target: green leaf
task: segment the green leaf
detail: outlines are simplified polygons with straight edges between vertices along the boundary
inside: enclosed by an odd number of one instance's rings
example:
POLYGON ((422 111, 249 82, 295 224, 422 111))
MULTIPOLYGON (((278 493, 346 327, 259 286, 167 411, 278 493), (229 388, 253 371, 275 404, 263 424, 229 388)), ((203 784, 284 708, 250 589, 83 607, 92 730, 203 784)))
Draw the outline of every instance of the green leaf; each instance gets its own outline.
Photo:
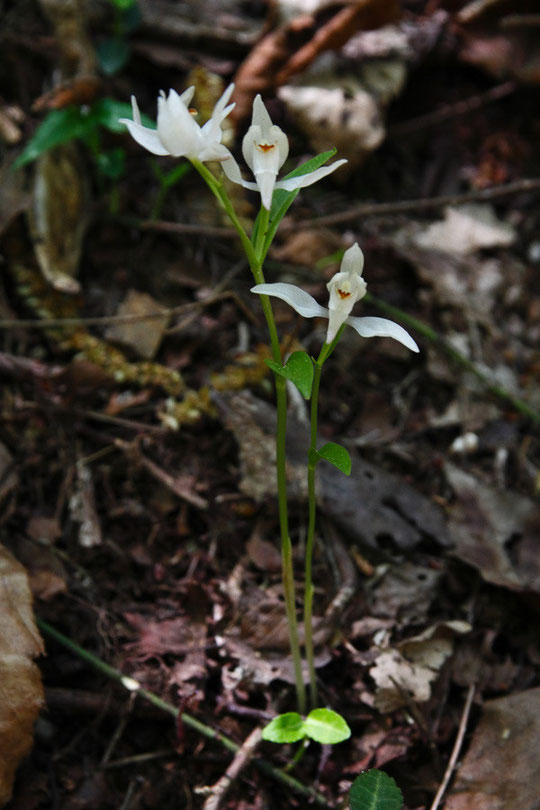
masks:
MULTIPOLYGON (((283 189, 276 189, 273 194, 269 225, 263 251, 262 257, 263 260, 272 242, 279 225, 294 200, 300 191, 300 188, 290 192, 283 189)), ((307 161, 288 174, 284 179, 287 179, 310 173, 321 167, 338 151, 335 148, 326 152, 316 156, 307 161)), ((259 211, 254 227, 254 234, 257 234, 259 219, 261 215, 259 211)))
POLYGON ((314 463, 315 459, 311 460, 316 453, 316 460, 325 460, 332 464, 347 476, 351 473, 352 464, 350 455, 344 447, 336 443, 331 442, 326 444, 319 450, 314 451, 313 456, 309 458, 310 463, 314 463))
POLYGON ((300 714, 294 712, 290 712, 278 716, 271 721, 262 731, 262 739, 277 743, 293 743, 303 739, 306 735, 304 728, 304 722, 300 714))
POLYGON ((277 374, 293 382, 305 399, 310 399, 314 373, 313 361, 306 352, 298 351, 291 354, 284 367, 272 360, 266 360, 266 364, 277 374))
MULTIPOLYGON (((119 122, 119 118, 125 118, 132 119, 132 109, 131 104, 108 97, 99 100, 93 104, 90 114, 93 120, 106 129, 114 133, 128 133, 125 125, 119 122)), ((155 129, 156 125, 147 115, 141 115, 141 120, 144 125, 155 129)))
POLYGON ((403 796, 394 779, 383 772, 375 769, 371 769, 357 776, 351 787, 349 796, 351 810, 401 810, 403 803, 403 796))
POLYGON ((309 737, 317 742, 324 744, 335 744, 343 741, 349 738, 351 734, 351 730, 343 717, 336 712, 325 708, 320 708, 311 711, 303 723, 305 734, 309 737))
POLYGON ((126 64, 129 58, 131 52, 131 48, 126 40, 116 37, 102 39, 98 44, 97 49, 97 56, 100 68, 105 75, 111 76, 119 72, 126 64))
POLYGON ((13 165, 15 169, 35 160, 42 154, 52 148, 75 138, 82 137, 95 127, 96 123, 88 113, 83 111, 78 107, 71 106, 51 111, 37 128, 34 134, 13 165))

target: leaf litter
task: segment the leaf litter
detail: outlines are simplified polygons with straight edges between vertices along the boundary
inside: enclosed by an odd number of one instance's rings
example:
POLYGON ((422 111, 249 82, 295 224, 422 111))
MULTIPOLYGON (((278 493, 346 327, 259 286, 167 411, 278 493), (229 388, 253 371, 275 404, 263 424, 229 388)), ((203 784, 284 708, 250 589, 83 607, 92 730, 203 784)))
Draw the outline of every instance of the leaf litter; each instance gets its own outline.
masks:
MULTIPOLYGON (((65 333, 13 328, 2 344, 0 523, 5 541, 27 566, 41 615, 132 677, 241 742, 281 702, 289 709, 292 677, 280 587, 276 516, 273 509, 271 384, 264 372, 249 375, 242 364, 264 338, 243 287, 231 276, 232 298, 216 300, 185 322, 173 315, 148 329, 116 332, 129 360, 114 349, 101 325, 80 328, 68 348, 65 333)), ((538 582, 538 440, 534 425, 423 339, 422 354, 414 367, 382 344, 367 346, 352 338, 332 365, 321 413, 321 441, 343 440, 353 456, 353 475, 345 480, 329 465, 320 465, 318 507, 323 517, 315 555, 316 668, 325 702, 343 712, 354 732, 350 741, 320 762, 313 745, 297 770, 307 784, 316 772, 331 807, 343 799, 355 775, 369 766, 386 768, 397 780, 411 809, 428 807, 443 773, 432 752, 447 764, 467 689, 475 682, 477 698, 446 807, 533 807, 538 794, 534 711, 540 663, 536 625, 538 582), (456 450, 470 433, 478 438, 466 453, 456 450)), ((184 5, 163 3, 157 11, 142 3, 142 26, 133 39, 132 63, 115 80, 119 96, 133 92, 148 105, 160 86, 182 88, 190 68, 204 63, 200 90, 237 78, 239 121, 261 89, 275 119, 291 131, 291 166, 323 131, 328 116, 351 121, 360 91, 370 96, 367 132, 375 147, 342 185, 300 196, 267 272, 301 283, 319 298, 336 252, 358 238, 366 251, 371 292, 423 320, 498 383, 538 406, 538 312, 535 197, 530 191, 472 208, 446 201, 426 217, 421 199, 411 222, 402 214, 349 218, 347 228, 310 231, 310 220, 354 207, 360 199, 387 202, 421 196, 442 198, 534 174, 535 112, 530 97, 519 85, 495 97, 491 79, 460 67, 460 58, 483 64, 494 18, 474 20, 475 10, 410 9, 394 28, 381 27, 393 5, 365 4, 373 31, 356 30, 349 9, 323 4, 275 25, 259 4, 226 4, 219 33, 206 4, 188 20, 184 5), (282 101, 311 89, 309 123, 282 101), (326 111, 316 73, 341 95, 340 106, 326 111), (348 83, 352 63, 357 85, 348 83)), ((10 184, 0 203, 4 246, 0 313, 6 318, 110 315, 115 305, 173 310, 216 288, 238 258, 230 238, 138 227, 133 217, 149 218, 158 189, 154 173, 125 150, 130 171, 118 185, 121 217, 107 216, 116 194, 107 181, 90 184, 101 216, 84 203, 91 157, 79 143, 83 157, 79 203, 68 210, 70 227, 59 234, 55 223, 70 190, 45 185, 54 196, 44 274, 56 287, 81 286, 78 299, 36 282, 36 249, 22 213, 30 202, 24 185, 10 184), (134 289, 145 299, 130 304, 134 289)), ((103 679, 52 643, 43 666, 46 687, 69 689, 69 712, 54 703, 39 722, 33 751, 15 785, 15 806, 33 806, 54 786, 64 806, 177 806, 181 794, 218 781, 229 765, 224 751, 155 713, 143 721, 137 699, 117 728, 104 715, 82 724, 83 691, 106 699, 103 679), (119 767, 99 770, 109 748, 119 767)), ((58 54, 47 50, 50 32, 39 18, 20 21, 13 10, 5 75, 19 75, 26 99, 36 97, 30 24, 52 77, 58 54)), ((165 197, 161 216, 171 224, 226 224, 189 175, 165 197)), ((504 22, 487 67, 531 80, 535 47, 515 20, 504 22)), ((291 419, 288 466, 295 547, 301 548, 305 531, 304 429, 291 419)), ((42 649, 31 632, 32 646, 22 657, 34 694, 12 727, 20 751, 28 749, 41 696, 31 657, 42 649)), ((284 308, 276 308, 281 332, 292 337, 289 349, 316 352, 322 335, 315 323, 304 330, 284 308)), ((229 807, 262 807, 270 783, 250 775, 230 788, 229 807)), ((272 800, 293 806, 295 800, 272 785, 272 800)), ((16 86, 2 84, 4 100, 19 104, 16 86)), ((24 113, 20 132, 30 131, 40 116, 24 113)), ((17 611, 28 604, 26 586, 16 594, 17 611)), ((10 788, 15 761, 1 785, 10 788)), ((98 14, 89 31, 106 25, 98 14)), ((75 93, 79 78, 62 88, 75 93)))

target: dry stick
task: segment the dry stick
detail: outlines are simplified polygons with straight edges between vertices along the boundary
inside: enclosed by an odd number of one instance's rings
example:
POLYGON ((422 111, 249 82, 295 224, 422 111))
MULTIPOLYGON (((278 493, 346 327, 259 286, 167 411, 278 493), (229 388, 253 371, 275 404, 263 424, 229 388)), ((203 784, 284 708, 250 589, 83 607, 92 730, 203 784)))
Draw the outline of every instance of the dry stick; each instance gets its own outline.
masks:
POLYGON ((282 222, 282 229, 290 230, 307 229, 344 223, 361 217, 393 215, 458 205, 470 202, 491 200, 506 196, 524 192, 537 192, 540 188, 540 178, 525 178, 510 183, 454 195, 384 203, 367 203, 359 205, 341 212, 312 219, 292 223, 282 222))
POLYGON ((365 301, 372 303, 384 313, 392 316, 417 332, 432 343, 435 348, 443 352, 459 366, 474 375, 480 382, 488 393, 497 398, 507 402, 513 409, 530 419, 536 426, 540 426, 540 413, 520 398, 514 395, 506 389, 492 381, 489 376, 478 368, 475 363, 457 350, 433 329, 423 322, 395 307, 374 297, 368 293, 365 297, 365 301))
POLYGON ((511 80, 488 89, 485 93, 476 94, 453 104, 443 105, 434 111, 403 122, 390 127, 387 134, 389 138, 401 137, 412 132, 416 132, 426 127, 439 124, 456 117, 467 114, 482 107, 499 100, 512 93, 517 89, 517 84, 511 80))
POLYGON ((444 794, 447 788, 458 759, 462 746, 475 691, 475 684, 471 684, 469 688, 453 750, 440 786, 429 810, 437 810, 444 794))
MULTIPOLYGON (((234 754, 240 750, 240 746, 223 734, 213 729, 187 713, 178 709, 152 692, 143 688, 136 680, 123 674, 74 642, 55 628, 38 617, 36 621, 40 630, 89 664, 95 669, 121 685, 130 692, 136 691, 138 695, 162 711, 171 715, 207 739, 217 741, 226 749, 234 754)), ((320 807, 331 810, 331 806, 325 798, 314 789, 303 784, 293 777, 283 772, 264 759, 256 758, 253 763, 266 775, 281 783, 282 786, 302 795, 320 807)))
POLYGON ((219 810, 223 803, 230 788, 238 778, 241 773, 247 766, 253 757, 262 739, 262 731, 257 726, 245 740, 237 752, 232 762, 223 775, 210 790, 211 792, 204 804, 203 810, 219 810))

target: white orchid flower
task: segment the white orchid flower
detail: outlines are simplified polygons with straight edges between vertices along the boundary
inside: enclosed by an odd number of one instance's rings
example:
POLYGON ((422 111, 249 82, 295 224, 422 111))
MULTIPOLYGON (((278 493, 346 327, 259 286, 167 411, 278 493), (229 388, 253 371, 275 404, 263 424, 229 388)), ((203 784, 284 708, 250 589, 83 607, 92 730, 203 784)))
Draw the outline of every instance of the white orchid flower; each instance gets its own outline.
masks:
POLYGON ((185 157, 192 160, 207 161, 214 160, 235 162, 229 150, 221 143, 222 135, 221 124, 235 105, 228 102, 235 87, 231 83, 216 104, 211 118, 201 127, 194 118, 196 111, 189 108, 195 89, 194 85, 180 95, 171 89, 167 98, 162 90, 158 102, 157 130, 142 126, 140 114, 136 99, 132 95, 133 120, 123 118, 118 120, 127 126, 132 137, 142 146, 155 155, 169 155, 175 157, 185 157))
POLYGON ((325 343, 331 343, 344 323, 353 327, 361 337, 367 338, 377 336, 393 338, 409 349, 415 352, 419 351, 417 344, 404 328, 390 320, 378 317, 354 317, 349 315, 354 303, 365 295, 366 283, 361 277, 363 266, 363 254, 356 243, 344 253, 340 270, 330 281, 327 286, 330 293, 329 309, 322 306, 306 291, 294 285, 280 282, 259 284, 250 289, 256 294, 272 296, 285 301, 305 318, 320 317, 330 319, 325 343))
POLYGON ((287 137, 280 127, 273 124, 260 95, 256 95, 253 104, 252 123, 243 139, 242 148, 244 158, 255 176, 256 182, 249 182, 242 179, 238 165, 232 162, 223 163, 223 168, 229 179, 249 189, 260 191, 262 206, 270 211, 274 189, 283 189, 291 191, 311 185, 329 174, 348 161, 343 159, 336 161, 330 166, 322 167, 310 173, 278 181, 276 176, 288 156, 289 146, 287 137))

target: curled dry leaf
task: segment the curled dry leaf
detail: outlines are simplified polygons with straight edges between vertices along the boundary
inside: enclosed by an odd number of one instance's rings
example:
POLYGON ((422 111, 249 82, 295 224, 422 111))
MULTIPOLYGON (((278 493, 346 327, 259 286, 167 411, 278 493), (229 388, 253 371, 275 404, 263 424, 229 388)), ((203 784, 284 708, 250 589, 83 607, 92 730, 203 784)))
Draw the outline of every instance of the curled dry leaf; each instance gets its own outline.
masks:
POLYGON ((44 652, 43 643, 35 624, 32 608, 30 590, 24 568, 4 547, 0 546, 0 738, 0 806, 4 805, 11 797, 15 772, 22 758, 27 755, 32 745, 34 722, 43 703, 43 692, 39 671, 32 658, 44 652))
POLYGON ((456 620, 435 624, 419 635, 402 641, 396 648, 381 653, 370 673, 378 687, 374 703, 381 712, 391 712, 407 704, 409 700, 420 703, 428 700, 431 695, 431 685, 436 679, 444 662, 452 654, 455 635, 469 632, 471 628, 468 623, 456 620))

